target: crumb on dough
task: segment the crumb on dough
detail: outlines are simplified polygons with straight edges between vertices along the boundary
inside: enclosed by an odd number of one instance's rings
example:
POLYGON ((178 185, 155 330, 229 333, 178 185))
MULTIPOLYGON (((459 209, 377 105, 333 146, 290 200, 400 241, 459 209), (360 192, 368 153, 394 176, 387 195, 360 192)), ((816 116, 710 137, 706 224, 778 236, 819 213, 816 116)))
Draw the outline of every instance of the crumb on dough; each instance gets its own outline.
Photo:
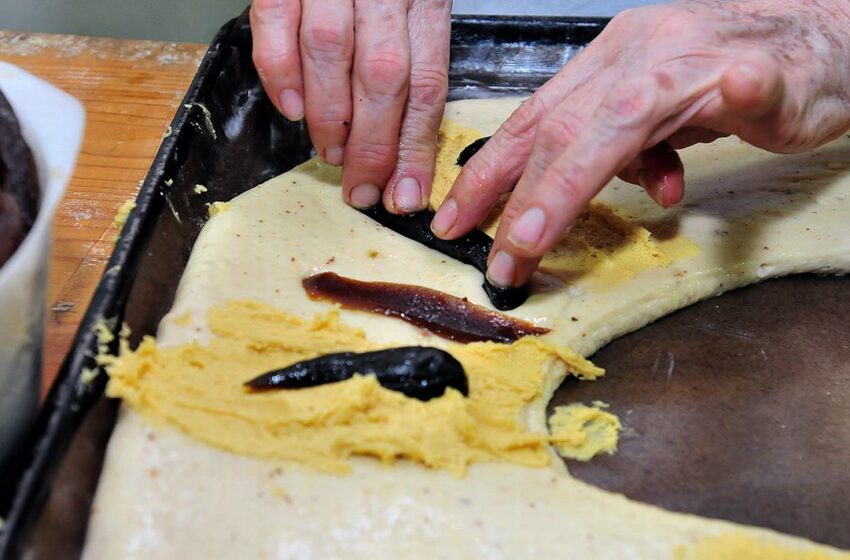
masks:
POLYGON ((590 407, 578 402, 557 407, 549 420, 551 435, 550 441, 562 457, 583 461, 587 461, 601 453, 613 454, 617 448, 618 439, 622 426, 619 419, 614 415, 604 410, 608 405, 600 401, 594 401, 590 407))
POLYGON ((211 218, 226 211, 229 206, 229 202, 217 201, 207 205, 209 217, 211 218))
MULTIPOLYGON (((120 231, 128 220, 130 214, 136 206, 135 199, 131 198, 124 201, 118 209, 113 221, 114 226, 120 231)), ((113 240, 116 241, 120 235, 116 235, 113 240)))

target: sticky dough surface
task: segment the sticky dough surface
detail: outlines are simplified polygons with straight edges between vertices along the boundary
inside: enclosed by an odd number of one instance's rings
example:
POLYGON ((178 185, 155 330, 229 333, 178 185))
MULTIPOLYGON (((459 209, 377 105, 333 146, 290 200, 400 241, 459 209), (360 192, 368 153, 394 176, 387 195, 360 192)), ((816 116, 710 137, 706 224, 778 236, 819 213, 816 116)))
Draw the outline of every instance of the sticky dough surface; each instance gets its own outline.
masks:
MULTIPOLYGON (((845 557, 836 551, 764 530, 667 512, 603 491, 571 478, 557 460, 550 469, 499 463, 474 464, 464 478, 401 461, 390 468, 370 459, 354 459, 351 475, 332 475, 291 464, 278 464, 216 450, 170 429, 154 430, 126 407, 112 436, 90 524, 85 558, 492 558, 568 557, 595 558, 783 558, 806 549, 812 559, 845 557)), ((598 197, 626 220, 645 223, 658 241, 687 238, 699 251, 685 251, 666 266, 647 267, 621 282, 601 283, 591 274, 579 274, 568 282, 539 275, 535 296, 511 314, 551 328, 552 340, 588 355, 613 338, 697 300, 764 278, 802 271, 843 272, 850 268, 850 141, 844 138, 811 154, 775 157, 731 139, 683 151, 689 191, 679 208, 661 211, 639 189, 616 180, 598 197)), ((162 346, 209 340, 206 310, 234 299, 254 299, 306 318, 329 310, 328 304, 307 300, 299 283, 302 276, 327 270, 359 279, 420 284, 488 305, 479 273, 384 229, 341 203, 336 174, 314 164, 284 175, 239 196, 201 232, 171 311, 161 324, 158 340, 162 346)), ((408 325, 386 317, 342 311, 342 321, 363 329, 375 343, 428 344, 431 337, 408 325)), ((489 135, 516 105, 517 99, 454 102, 446 109, 448 118, 489 135)), ((545 405, 561 378, 553 374, 546 394, 528 410, 525 419, 532 430, 545 430, 545 405)))

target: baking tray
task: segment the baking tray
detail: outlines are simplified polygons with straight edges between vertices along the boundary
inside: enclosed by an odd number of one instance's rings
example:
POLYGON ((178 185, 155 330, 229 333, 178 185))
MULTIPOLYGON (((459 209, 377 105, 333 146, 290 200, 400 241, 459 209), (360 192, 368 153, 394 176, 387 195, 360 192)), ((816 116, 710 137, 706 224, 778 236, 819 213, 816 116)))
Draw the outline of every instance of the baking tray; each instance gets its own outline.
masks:
MULTIPOLYGON (((5 466, 0 493, 0 515, 6 522, 0 533, 0 558, 15 558, 25 552, 29 558, 78 556, 108 437, 114 423, 116 404, 101 397, 106 379, 101 375, 88 384, 81 381, 82 369, 95 367, 93 357, 97 352, 96 324, 105 320, 116 335, 123 322, 130 326, 133 345, 145 334, 152 334, 169 307, 196 238, 208 215, 207 202, 227 200, 309 158, 312 148, 304 126, 279 117, 265 95, 251 60, 251 39, 247 12, 226 24, 214 38, 156 156, 86 314, 71 349, 48 396, 31 438, 17 456, 16 464, 5 466), (204 184, 208 190, 202 197, 193 192, 195 184, 204 184)), ((452 98, 486 95, 491 89, 500 93, 524 94, 533 90, 602 30, 606 19, 513 19, 494 17, 457 17, 453 20, 451 83, 452 98)))
MULTIPOLYGON (((154 332, 161 318, 169 308, 193 244, 207 217, 206 202, 227 200, 307 159, 312 149, 302 123, 290 123, 276 113, 264 93, 250 59, 251 40, 246 13, 224 26, 211 44, 159 150, 69 354, 50 393, 33 434, 3 477, 0 513, 7 521, 0 533, 0 558, 73 558, 80 554, 90 508, 117 405, 102 396, 105 378, 101 375, 88 384, 81 381, 82 368, 94 367, 92 355, 98 351, 94 325, 105 320, 116 333, 123 322, 132 329, 131 344, 154 332), (204 197, 192 192, 197 183, 208 187, 204 197)), ((525 94, 533 91, 602 30, 607 19, 545 18, 454 17, 449 91, 452 99, 503 94, 525 94)), ((780 513, 796 500, 792 494, 776 501, 762 494, 758 500, 730 499, 725 512, 706 507, 706 500, 718 493, 705 476, 699 479, 700 462, 688 459, 652 471, 645 463, 656 461, 648 451, 670 454, 680 451, 665 447, 665 433, 655 432, 625 439, 617 456, 570 468, 584 479, 672 509, 722 517, 775 528, 841 546, 850 546, 850 536, 838 529, 817 532, 812 529, 824 525, 811 516, 823 511, 850 520, 850 498, 831 510, 819 502, 803 510, 794 524, 780 513), (636 469, 649 469, 656 476, 635 477, 636 469), (775 507, 762 509, 765 499, 775 507)), ((654 341, 669 339, 671 331, 699 320, 700 309, 733 298, 765 297, 764 287, 756 287, 695 306, 613 343, 598 355, 609 376, 593 384, 565 383, 555 401, 589 400, 583 391, 596 390, 624 420, 631 433, 641 433, 641 425, 626 412, 630 403, 652 394, 652 383, 642 385, 638 373, 651 375, 659 366, 638 365, 629 349, 643 348, 633 337, 653 333, 654 341), (639 380, 624 389, 627 372, 639 380)), ((792 294, 803 292, 822 297, 824 311, 848 312, 848 280, 801 277, 767 284, 788 288, 757 309, 774 310, 792 294)), ((687 356, 711 356, 717 346, 689 344, 684 336, 677 346, 663 346, 663 352, 675 352, 678 362, 677 374, 665 388, 683 381, 682 390, 688 385, 687 356)), ((684 426, 695 439, 724 435, 715 425, 684 426)), ((818 326, 818 336, 831 333, 827 339, 837 344, 843 322, 818 326)), ((833 368, 850 381, 846 352, 833 354, 833 368)), ((734 385, 734 377, 717 375, 717 387, 734 385)), ((663 418, 663 408, 649 409, 647 421, 663 418)), ((820 479, 837 497, 834 479, 820 479)), ((763 321, 763 329, 776 328, 783 323, 763 321)), ((843 405, 850 412, 850 390, 846 390, 843 405)), ((735 319, 713 317, 714 325, 735 319)), ((823 315, 812 314, 811 322, 823 321, 823 315)), ((836 348, 823 346, 827 354, 836 348)))

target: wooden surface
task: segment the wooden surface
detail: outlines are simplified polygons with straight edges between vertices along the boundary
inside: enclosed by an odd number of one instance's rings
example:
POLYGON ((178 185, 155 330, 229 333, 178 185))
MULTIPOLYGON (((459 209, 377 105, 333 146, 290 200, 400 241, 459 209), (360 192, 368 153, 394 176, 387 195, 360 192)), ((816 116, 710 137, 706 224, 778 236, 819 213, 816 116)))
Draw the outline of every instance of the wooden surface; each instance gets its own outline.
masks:
POLYGON ((12 63, 68 92, 83 103, 86 113, 86 131, 76 170, 57 212, 54 225, 45 337, 43 393, 47 390, 67 352, 112 250, 116 230, 113 219, 119 206, 128 198, 134 198, 171 119, 185 92, 206 49, 205 45, 182 44, 0 31, 0 59, 12 63))

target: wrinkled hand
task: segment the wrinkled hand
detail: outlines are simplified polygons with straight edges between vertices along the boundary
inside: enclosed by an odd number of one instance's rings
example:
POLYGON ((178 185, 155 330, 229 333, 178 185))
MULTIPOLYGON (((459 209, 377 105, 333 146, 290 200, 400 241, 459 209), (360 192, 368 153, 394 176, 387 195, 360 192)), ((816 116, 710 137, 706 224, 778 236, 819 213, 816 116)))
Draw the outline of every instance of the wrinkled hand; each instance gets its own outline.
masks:
POLYGON ((250 15, 254 44, 253 59, 270 99, 289 120, 305 118, 317 154, 330 164, 343 166, 343 190, 346 201, 357 207, 370 207, 382 198, 388 210, 399 213, 421 210, 427 205, 433 175, 436 140, 447 95, 451 0, 253 0, 250 15))
POLYGON ((660 206, 675 205, 683 195, 684 177, 681 162, 673 149, 731 134, 762 148, 781 153, 805 151, 831 140, 850 127, 850 0, 765 0, 731 1, 703 0, 636 9, 617 15, 596 40, 513 113, 481 151, 467 163, 431 225, 437 236, 455 239, 481 222, 501 194, 515 187, 503 215, 489 262, 488 277, 495 285, 521 285, 529 279, 543 255, 558 242, 586 205, 615 175, 642 186, 660 206))

